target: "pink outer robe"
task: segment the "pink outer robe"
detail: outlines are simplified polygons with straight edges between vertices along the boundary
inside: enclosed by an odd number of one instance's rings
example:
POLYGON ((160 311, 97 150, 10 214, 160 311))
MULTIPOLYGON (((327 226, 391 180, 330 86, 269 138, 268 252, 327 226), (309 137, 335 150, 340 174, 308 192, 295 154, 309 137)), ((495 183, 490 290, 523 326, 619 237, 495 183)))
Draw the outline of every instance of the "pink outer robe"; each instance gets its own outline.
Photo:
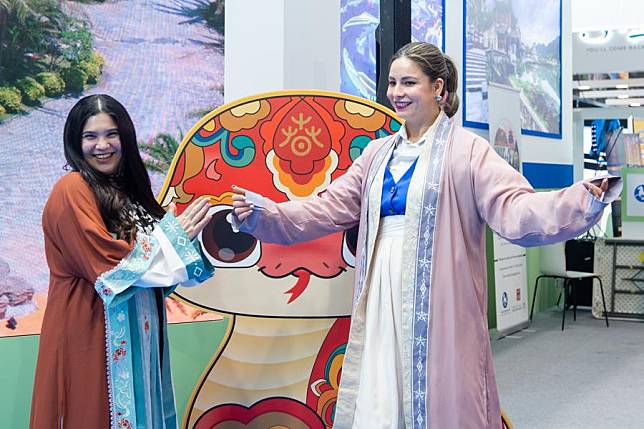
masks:
MULTIPOLYGON (((532 246, 561 241, 581 234, 597 222, 604 208, 621 190, 621 181, 610 188, 602 202, 593 197, 581 181, 560 191, 536 193, 523 176, 497 155, 487 141, 455 125, 442 113, 437 120, 441 123, 429 151, 440 143, 442 126, 442 168, 438 165, 439 179, 435 206, 417 210, 417 217, 433 217, 433 241, 431 252, 430 308, 426 335, 419 335, 426 344, 425 365, 419 365, 408 351, 414 347, 419 337, 403 330, 403 342, 409 345, 404 354, 404 409, 406 428, 501 428, 500 408, 487 325, 487 294, 485 236, 486 223, 501 236, 519 245, 532 246), (425 383, 420 390, 415 386, 418 368, 422 368, 425 383)), ((334 426, 341 429, 351 428, 359 382, 360 362, 364 337, 364 311, 368 286, 368 271, 379 220, 379 199, 382 183, 378 176, 392 151, 395 139, 389 137, 372 141, 344 176, 333 182, 322 196, 277 204, 256 194, 247 195, 256 207, 251 216, 239 225, 240 230, 251 233, 261 241, 285 244, 309 240, 360 224, 356 262, 356 290, 350 337, 345 358, 334 426)), ((403 279, 416 279, 422 260, 413 258, 402 266, 403 279)), ((406 299, 403 291, 403 319, 416 320, 419 312, 406 299)), ((430 173, 416 180, 416 196, 433 186, 430 173)), ((422 234, 414 233, 404 252, 414 255, 422 234)), ((415 172, 429 169, 430 155, 421 163, 422 155, 415 172)), ((407 217, 413 217, 409 210, 414 191, 410 186, 407 217)), ((412 291, 420 287, 412 280, 404 286, 412 291)), ((412 219, 406 223, 406 230, 420 225, 412 219)))

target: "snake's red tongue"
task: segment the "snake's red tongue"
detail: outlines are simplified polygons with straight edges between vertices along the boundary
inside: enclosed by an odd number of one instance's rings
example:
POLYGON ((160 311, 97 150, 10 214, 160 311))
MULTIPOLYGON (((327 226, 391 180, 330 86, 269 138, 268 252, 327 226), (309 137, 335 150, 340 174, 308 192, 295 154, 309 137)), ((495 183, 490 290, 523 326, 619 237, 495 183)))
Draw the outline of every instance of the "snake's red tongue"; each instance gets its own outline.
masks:
POLYGON ((292 294, 288 301, 288 305, 289 304, 298 298, 305 290, 309 283, 311 274, 307 270, 299 269, 292 273, 298 279, 295 285, 290 289, 283 293, 288 294, 292 294))

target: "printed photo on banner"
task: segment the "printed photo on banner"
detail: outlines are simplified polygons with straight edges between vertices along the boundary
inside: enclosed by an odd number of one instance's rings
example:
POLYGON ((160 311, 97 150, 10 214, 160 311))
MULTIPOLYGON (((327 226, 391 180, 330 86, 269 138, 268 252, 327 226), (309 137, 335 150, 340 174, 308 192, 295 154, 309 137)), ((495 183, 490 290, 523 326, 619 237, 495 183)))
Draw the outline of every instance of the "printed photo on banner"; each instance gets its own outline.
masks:
POLYGON ((464 15, 465 41, 464 52, 464 99, 463 118, 465 126, 487 128, 488 121, 487 100, 489 82, 510 86, 520 91, 522 128, 524 133, 559 138, 561 134, 561 0, 546 0, 535 7, 534 2, 527 0, 466 0, 464 15))

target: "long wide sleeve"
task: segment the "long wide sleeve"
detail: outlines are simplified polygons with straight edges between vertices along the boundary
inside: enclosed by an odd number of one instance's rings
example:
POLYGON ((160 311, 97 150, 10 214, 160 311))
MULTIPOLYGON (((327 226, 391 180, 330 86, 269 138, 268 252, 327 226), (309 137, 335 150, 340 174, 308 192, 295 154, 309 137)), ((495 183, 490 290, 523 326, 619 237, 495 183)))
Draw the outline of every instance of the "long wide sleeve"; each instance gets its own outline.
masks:
MULTIPOLYGON (((486 141, 477 138, 473 143, 470 164, 473 191, 479 214, 484 221, 497 233, 511 242, 526 247, 548 244, 576 237, 589 229, 599 220, 604 208, 620 194, 622 186, 621 179, 614 177, 609 178, 609 188, 602 199, 595 198, 588 190, 585 182, 578 182, 564 189, 548 192, 535 192, 526 179, 502 159, 486 141)), ((594 182, 602 180, 598 178, 594 182)))
MULTIPOLYGON (((177 237, 163 229, 171 219, 164 219, 151 234, 156 242, 158 251, 154 252, 147 270, 143 274, 133 285, 145 288, 157 287, 168 288, 163 294, 168 295, 179 284, 184 287, 196 286, 214 274, 214 268, 203 254, 199 241, 195 239, 188 245, 186 234, 181 234, 177 237), (195 262, 195 251, 199 258, 195 262), (196 262, 203 261, 203 267, 196 262)), ((170 214, 165 216, 169 218, 170 214)))
POLYGON ((62 179, 54 190, 43 215, 45 234, 51 236, 51 242, 56 244, 55 250, 59 255, 50 255, 59 262, 55 265, 60 272, 52 273, 64 277, 79 277, 95 285, 95 289, 107 306, 127 299, 140 287, 166 287, 194 279, 201 281, 211 276, 211 270, 206 267, 201 256, 174 217, 169 213, 159 222, 151 235, 138 233, 136 242, 131 245, 123 240, 115 239, 105 226, 92 190, 78 174, 73 173, 62 179))
MULTIPOLYGON (((232 223, 234 228, 251 234, 261 241, 282 244, 289 244, 312 240, 337 231, 347 229, 356 225, 359 221, 361 209, 361 196, 363 181, 366 176, 370 157, 363 153, 349 168, 345 174, 331 183, 322 195, 310 197, 304 200, 297 200, 285 202, 279 204, 258 194, 252 193, 247 194, 247 199, 255 205, 252 215, 240 223, 237 218, 233 215, 232 223)), ((367 146, 365 151, 374 150, 375 142, 367 146)))
POLYGON ((102 300, 107 304, 120 302, 135 293, 137 288, 162 287, 171 289, 178 284, 190 281, 194 284, 204 281, 212 275, 212 271, 207 268, 200 253, 189 239, 185 232, 173 215, 168 212, 158 224, 151 235, 139 233, 135 244, 131 252, 113 269, 101 274, 94 285, 102 300))

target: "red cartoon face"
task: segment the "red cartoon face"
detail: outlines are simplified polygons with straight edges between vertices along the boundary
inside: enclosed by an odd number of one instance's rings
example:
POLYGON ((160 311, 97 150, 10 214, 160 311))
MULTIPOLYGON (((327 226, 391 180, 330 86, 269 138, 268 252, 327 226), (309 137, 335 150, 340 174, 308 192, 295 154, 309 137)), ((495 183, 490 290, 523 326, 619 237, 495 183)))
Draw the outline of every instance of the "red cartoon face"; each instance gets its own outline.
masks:
POLYGON ((228 221, 231 210, 231 188, 233 184, 261 194, 278 202, 301 199, 323 193, 329 184, 343 174, 371 140, 394 132, 401 126, 390 112, 378 105, 340 94, 290 92, 264 96, 222 107, 203 118, 186 137, 176 156, 161 194, 164 206, 173 201, 177 204, 179 212, 200 195, 210 196, 214 203, 212 220, 199 237, 205 255, 216 268, 215 276, 205 284, 194 288, 178 288, 177 293, 185 299, 205 308, 237 314, 288 317, 337 316, 350 314, 357 228, 288 247, 259 242, 251 235, 233 232, 228 221))

